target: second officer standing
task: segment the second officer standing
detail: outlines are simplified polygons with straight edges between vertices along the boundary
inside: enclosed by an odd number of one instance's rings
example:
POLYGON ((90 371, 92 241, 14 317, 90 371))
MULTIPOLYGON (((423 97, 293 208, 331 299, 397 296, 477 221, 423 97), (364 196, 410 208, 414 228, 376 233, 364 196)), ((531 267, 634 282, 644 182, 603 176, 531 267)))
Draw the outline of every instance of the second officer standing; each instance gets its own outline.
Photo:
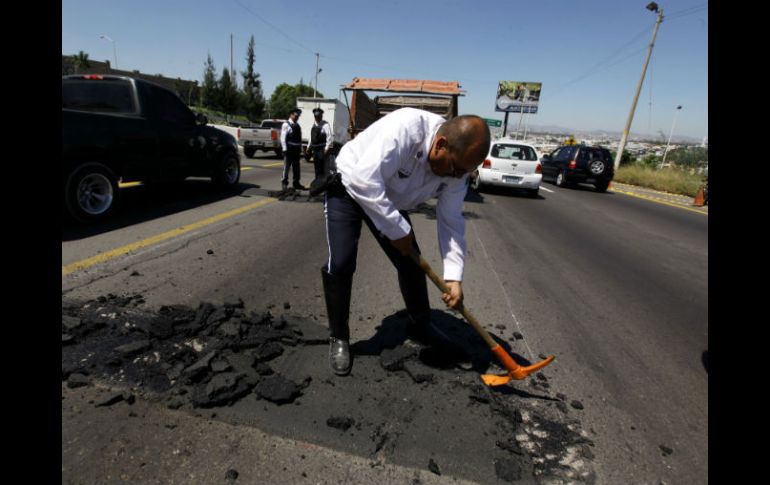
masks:
POLYGON ((297 122, 302 110, 297 108, 293 108, 289 113, 289 118, 282 126, 280 139, 284 157, 284 166, 281 183, 282 183, 282 190, 287 190, 289 170, 291 167, 293 178, 293 188, 300 190, 307 189, 300 182, 300 161, 302 140, 301 127, 297 122))
POLYGON ((306 152, 313 157, 315 174, 316 179, 325 176, 328 171, 328 167, 326 167, 326 161, 333 145, 333 137, 330 125, 327 121, 323 120, 323 109, 316 107, 313 111, 315 121, 311 130, 311 138, 306 152))

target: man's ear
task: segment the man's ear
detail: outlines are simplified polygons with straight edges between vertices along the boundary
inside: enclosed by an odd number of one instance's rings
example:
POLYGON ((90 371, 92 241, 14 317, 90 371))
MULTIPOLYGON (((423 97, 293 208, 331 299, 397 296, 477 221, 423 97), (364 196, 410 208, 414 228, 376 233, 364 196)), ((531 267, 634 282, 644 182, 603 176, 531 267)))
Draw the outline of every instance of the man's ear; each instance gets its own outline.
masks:
POLYGON ((444 136, 437 136, 436 140, 435 145, 436 150, 442 149, 446 150, 448 147, 448 142, 446 137, 444 136))

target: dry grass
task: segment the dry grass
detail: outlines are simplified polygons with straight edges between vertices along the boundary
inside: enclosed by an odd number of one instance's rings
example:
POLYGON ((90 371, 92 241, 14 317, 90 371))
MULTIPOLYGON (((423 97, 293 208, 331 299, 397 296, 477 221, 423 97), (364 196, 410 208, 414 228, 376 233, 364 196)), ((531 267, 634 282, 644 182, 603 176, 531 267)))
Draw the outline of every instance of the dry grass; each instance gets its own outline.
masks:
POLYGON ((704 182, 704 176, 697 174, 692 174, 688 171, 675 168, 668 168, 659 170, 634 164, 619 167, 615 174, 613 180, 622 183, 644 187, 670 193, 695 197, 699 189, 704 182))

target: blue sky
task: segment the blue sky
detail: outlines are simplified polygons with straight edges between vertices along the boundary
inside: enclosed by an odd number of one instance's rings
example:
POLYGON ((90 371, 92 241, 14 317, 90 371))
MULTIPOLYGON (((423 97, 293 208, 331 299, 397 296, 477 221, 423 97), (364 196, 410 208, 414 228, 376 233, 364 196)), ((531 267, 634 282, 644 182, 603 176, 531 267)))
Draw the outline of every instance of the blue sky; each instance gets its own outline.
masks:
MULTIPOLYGON (((580 1, 363 0, 267 2, 252 0, 62 0, 62 55, 86 51, 91 59, 114 62, 113 44, 99 37, 104 34, 113 39, 119 68, 201 81, 206 54, 211 54, 219 75, 230 63, 230 37, 233 33, 233 65, 238 72, 245 70, 248 39, 255 35, 256 70, 260 73, 266 98, 279 83, 312 82, 317 52, 321 54, 318 90, 328 97, 338 97, 340 86, 355 77, 379 77, 459 81, 467 95, 460 98, 460 112, 500 119, 505 115, 493 110, 499 80, 543 82, 539 113, 528 118, 531 125, 555 125, 578 130, 623 131, 657 16, 645 8, 649 0, 633 1, 590 0, 580 1)), ((675 120, 674 135, 702 138, 708 135, 708 4, 702 0, 680 0, 657 3, 665 12, 630 131, 635 134, 669 135, 678 105, 684 106, 675 120)), ((519 114, 510 114, 509 131, 518 123, 519 114)))

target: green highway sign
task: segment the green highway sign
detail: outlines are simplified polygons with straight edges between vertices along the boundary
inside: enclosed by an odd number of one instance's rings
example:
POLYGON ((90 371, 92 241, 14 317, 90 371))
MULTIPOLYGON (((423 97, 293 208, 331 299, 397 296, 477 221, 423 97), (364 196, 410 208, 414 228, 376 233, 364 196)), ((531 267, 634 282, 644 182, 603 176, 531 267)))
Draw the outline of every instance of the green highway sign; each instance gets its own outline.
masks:
POLYGON ((500 127, 502 126, 502 122, 501 120, 489 119, 484 118, 484 119, 488 125, 488 126, 493 127, 500 127))

